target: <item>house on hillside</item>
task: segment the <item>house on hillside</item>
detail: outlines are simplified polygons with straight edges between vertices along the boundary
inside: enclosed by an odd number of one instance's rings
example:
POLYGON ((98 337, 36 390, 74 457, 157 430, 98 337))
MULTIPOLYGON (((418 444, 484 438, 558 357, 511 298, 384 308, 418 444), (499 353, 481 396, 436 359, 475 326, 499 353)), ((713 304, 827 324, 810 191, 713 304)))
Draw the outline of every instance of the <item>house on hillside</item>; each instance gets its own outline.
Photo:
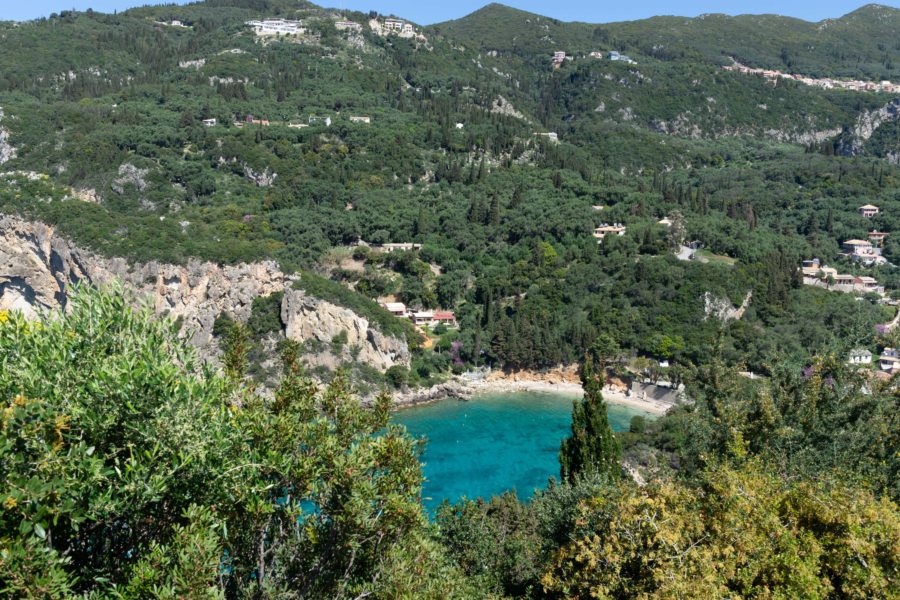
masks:
POLYGON ((433 325, 443 324, 448 327, 456 327, 456 322, 455 313, 452 311, 435 311, 433 315, 433 325))
POLYGON ((360 32, 362 29, 362 25, 359 23, 351 21, 338 21, 335 23, 335 27, 338 31, 351 30, 349 31, 360 32))
POLYGON ((882 371, 889 372, 900 370, 900 354, 895 348, 887 347, 884 348, 880 357, 879 358, 879 366, 882 371))
POLYGON ((433 311, 418 311, 411 314, 410 317, 414 324, 418 326, 423 326, 430 325, 433 319, 434 315, 433 311))
POLYGON ((349 116, 349 120, 354 123, 363 123, 367 124, 371 123, 371 118, 368 116, 349 116))
POLYGON ((624 62, 628 64, 636 64, 636 62, 628 56, 617 51, 610 51, 608 57, 610 61, 617 61, 624 62))
POLYGON ((626 230, 625 226, 620 223, 615 223, 611 225, 605 223, 600 226, 595 228, 593 235, 598 241, 599 244, 608 235, 623 236, 626 230))
POLYGON ((398 302, 385 302, 387 303, 382 303, 382 307, 393 315, 401 318, 406 316, 408 311, 406 306, 402 303, 398 302))
POLYGON ((408 251, 419 250, 422 248, 422 244, 416 243, 386 243, 380 246, 380 248, 383 251, 389 253, 396 251, 408 251))
POLYGON ((865 364, 871 364, 873 357, 872 352, 864 348, 856 348, 850 352, 848 362, 848 364, 854 365, 865 364))
POLYGON ((845 254, 850 255, 856 255, 860 256, 872 254, 872 243, 866 240, 854 239, 843 241, 842 248, 845 254))
POLYGON ((879 214, 880 210, 877 206, 869 204, 862 206, 858 208, 858 213, 864 217, 869 218, 879 214))
POLYGON ((875 278, 867 276, 857 276, 854 280, 854 286, 856 290, 865 293, 884 293, 884 287, 880 286, 875 278))
POLYGON ((853 291, 855 284, 855 276, 848 274, 836 274, 833 276, 834 288, 844 291, 853 291))
POLYGON ((817 278, 820 276, 821 266, 819 259, 803 260, 801 266, 801 270, 803 277, 817 278))
POLYGON ((566 58, 566 53, 563 51, 557 51, 553 53, 552 63, 554 68, 558 68, 565 62, 566 58))
POLYGON ((868 238, 871 243, 879 247, 882 247, 885 239, 889 234, 875 230, 868 233, 868 238))
POLYGON ((252 28, 255 34, 260 36, 271 35, 293 35, 305 33, 305 30, 302 26, 302 21, 298 21, 282 19, 265 19, 260 21, 254 20, 245 23, 252 28))
POLYGON ((412 24, 406 22, 398 19, 385 19, 383 26, 386 31, 408 35, 414 34, 414 29, 412 24))
POLYGON ((217 119, 215 118, 210 118, 208 119, 203 119, 202 122, 204 126, 208 127, 212 127, 217 125, 217 119))
POLYGON ((308 124, 311 126, 319 125, 323 125, 326 127, 330 127, 332 123, 331 117, 323 117, 314 115, 310 115, 308 119, 308 124))

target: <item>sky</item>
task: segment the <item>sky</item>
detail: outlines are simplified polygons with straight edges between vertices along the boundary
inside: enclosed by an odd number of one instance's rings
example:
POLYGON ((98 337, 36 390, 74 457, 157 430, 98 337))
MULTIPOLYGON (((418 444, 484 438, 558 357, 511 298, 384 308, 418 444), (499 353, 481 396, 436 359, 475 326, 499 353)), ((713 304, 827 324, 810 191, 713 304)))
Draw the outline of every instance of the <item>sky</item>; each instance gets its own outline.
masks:
MULTIPOLYGON (((776 13, 814 21, 841 16, 865 4, 865 0, 681 0, 677 2, 670 0, 570 0, 561 2, 549 0, 505 0, 503 4, 566 21, 580 21, 598 23, 638 19, 659 15, 695 16, 706 13, 742 14, 747 13, 776 13)), ((384 14, 394 14, 421 24, 428 24, 461 17, 487 4, 490 0, 456 0, 452 2, 442 2, 415 0, 320 0, 315 3, 325 6, 365 11, 374 10, 384 14)), ((157 1, 153 0, 31 0, 27 2, 16 0, 0 0, 0 19, 25 20, 46 16, 53 12, 70 9, 84 10, 88 8, 103 12, 111 12, 139 5, 169 3, 176 0, 157 1)), ((880 4, 900 8, 900 0, 881 0, 880 4)), ((177 0, 182 5, 186 0, 177 0)))

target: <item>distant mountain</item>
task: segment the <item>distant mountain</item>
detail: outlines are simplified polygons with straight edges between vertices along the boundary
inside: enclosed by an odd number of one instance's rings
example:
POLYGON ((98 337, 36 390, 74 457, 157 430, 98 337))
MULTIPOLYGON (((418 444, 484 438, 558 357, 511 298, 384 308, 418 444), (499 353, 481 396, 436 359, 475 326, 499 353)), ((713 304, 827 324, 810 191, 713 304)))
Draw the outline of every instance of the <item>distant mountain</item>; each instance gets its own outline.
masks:
POLYGON ((701 60, 718 64, 728 64, 731 56, 748 65, 793 71, 815 76, 839 76, 878 79, 900 79, 900 10, 876 4, 867 5, 838 19, 829 19, 816 23, 774 15, 744 15, 733 17, 720 14, 704 15, 694 18, 660 16, 637 21, 596 25, 562 22, 498 4, 491 4, 463 18, 434 25, 432 30, 449 36, 481 50, 521 55, 559 50, 575 53, 609 49, 615 49, 667 61, 678 60, 701 60))

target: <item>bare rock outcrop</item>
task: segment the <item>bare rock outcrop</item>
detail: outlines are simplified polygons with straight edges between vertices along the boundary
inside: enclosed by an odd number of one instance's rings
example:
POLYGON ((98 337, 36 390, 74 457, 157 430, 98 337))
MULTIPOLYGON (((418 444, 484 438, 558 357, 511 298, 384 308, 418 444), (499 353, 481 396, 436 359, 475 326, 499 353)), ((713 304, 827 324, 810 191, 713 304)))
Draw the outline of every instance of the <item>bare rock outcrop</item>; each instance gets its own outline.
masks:
MULTIPOLYGON (((9 131, 0 125, 0 164, 3 164, 16 157, 16 149, 9 143, 9 131)), ((3 121, 4 115, 2 108, 0 108, 0 124, 3 121)))
POLYGON ((710 292, 705 292, 703 296, 704 306, 704 320, 714 318, 722 322, 723 324, 733 320, 740 320, 743 316, 748 308, 752 299, 752 289, 746 295, 740 306, 735 308, 727 298, 719 297, 710 292))
POLYGON ((837 153, 843 156, 857 156, 863 154, 865 144, 874 134, 877 129, 885 123, 900 119, 900 98, 896 98, 879 109, 871 111, 866 111, 860 114, 854 127, 845 129, 837 140, 836 149, 837 153))
POLYGON ((139 301, 148 303, 156 313, 168 315, 180 321, 184 335, 204 359, 217 359, 219 349, 213 338, 213 325, 220 313, 242 321, 249 319, 254 298, 285 291, 281 312, 287 337, 303 341, 312 338, 328 344, 343 331, 347 332, 345 350, 338 356, 312 358, 328 368, 338 367, 342 359, 354 358, 382 371, 396 364, 409 365, 409 352, 405 341, 384 334, 370 327, 366 320, 347 309, 308 296, 290 288, 291 278, 280 271, 276 263, 270 261, 226 266, 194 260, 183 266, 156 262, 133 263, 121 258, 106 258, 79 247, 44 224, 25 221, 17 217, 0 215, 0 309, 20 310, 32 319, 41 311, 68 306, 68 295, 76 283, 100 285, 119 280, 139 301))
POLYGON ((349 309, 310 296, 301 290, 287 289, 283 300, 281 316, 287 338, 303 343, 312 342, 312 346, 320 348, 319 352, 305 355, 307 362, 314 366, 324 366, 331 369, 335 368, 345 361, 355 359, 382 371, 398 364, 408 366, 410 361, 409 349, 405 341, 391 336, 387 336, 370 326, 369 322, 349 309), (339 344, 333 342, 346 333, 346 339, 339 344))

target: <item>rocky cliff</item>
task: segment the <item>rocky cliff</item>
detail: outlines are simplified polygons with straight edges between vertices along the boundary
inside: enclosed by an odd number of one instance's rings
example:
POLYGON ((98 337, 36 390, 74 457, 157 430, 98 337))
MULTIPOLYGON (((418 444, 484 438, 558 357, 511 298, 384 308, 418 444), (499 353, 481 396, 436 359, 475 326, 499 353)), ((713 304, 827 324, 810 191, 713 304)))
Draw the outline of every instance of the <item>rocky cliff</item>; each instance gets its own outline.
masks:
POLYGON ((336 368, 342 360, 354 358, 379 370, 398 364, 409 365, 409 353, 405 341, 384 335, 369 326, 367 321, 349 310, 311 297, 290 288, 291 278, 282 273, 274 262, 265 262, 224 266, 208 262, 193 261, 183 266, 155 262, 132 263, 120 258, 105 258, 79 247, 56 233, 52 227, 9 216, 0 216, 0 309, 19 310, 32 317, 43 310, 66 306, 69 294, 76 283, 101 285, 118 280, 141 301, 148 302, 158 314, 169 315, 181 321, 183 334, 205 359, 214 359, 220 354, 212 333, 214 321, 221 313, 242 321, 250 317, 253 299, 284 291, 281 313, 287 337, 303 342, 313 339, 328 345, 343 331, 347 331, 345 347, 336 354, 329 348, 308 357, 310 364, 336 368))
MULTIPOLYGON (((883 124, 900 119, 900 98, 896 98, 877 110, 863 112, 859 117, 854 127, 845 129, 837 139, 836 148, 837 153, 843 156, 858 156, 865 153, 865 144, 883 124)), ((892 153, 886 157, 890 162, 894 162, 892 153)))
POLYGON ((287 289, 282 303, 281 318, 285 326, 285 337, 303 343, 312 342, 320 351, 306 356, 308 364, 334 369, 343 362, 354 359, 383 371, 397 364, 408 366, 410 359, 409 349, 405 340, 385 335, 368 325, 368 321, 349 309, 312 297, 300 290, 287 289), (342 333, 346 332, 346 338, 338 344, 333 343, 342 333))
MULTIPOLYGON (((2 126, 0 126, 0 164, 3 164, 16 157, 16 150, 10 143, 8 130, 2 126)), ((0 108, 0 121, 1 123, 4 117, 4 112, 2 108, 0 108)))

